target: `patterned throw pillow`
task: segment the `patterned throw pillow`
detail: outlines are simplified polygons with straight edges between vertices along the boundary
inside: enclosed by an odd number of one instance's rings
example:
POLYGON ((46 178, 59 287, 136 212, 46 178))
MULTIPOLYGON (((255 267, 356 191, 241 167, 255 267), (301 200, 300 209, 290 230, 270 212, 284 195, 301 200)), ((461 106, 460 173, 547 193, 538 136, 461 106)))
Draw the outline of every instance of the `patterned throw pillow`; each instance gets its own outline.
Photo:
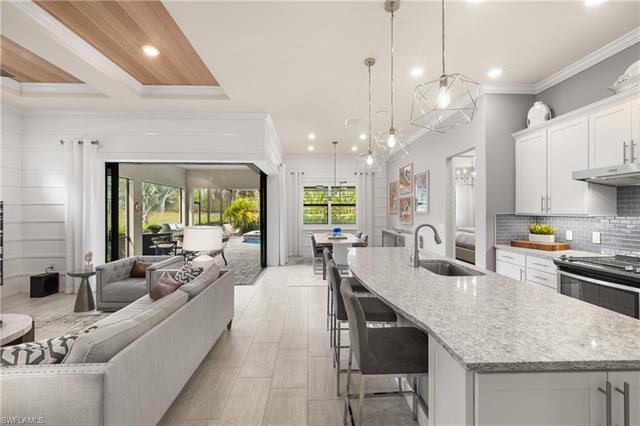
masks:
POLYGON ((174 279, 178 282, 183 285, 188 283, 194 279, 198 276, 203 272, 203 267, 195 267, 189 264, 185 265, 179 270, 175 273, 174 279))
POLYGON ((0 365, 5 366, 12 366, 48 364, 57 364, 61 363, 69 351, 73 343, 78 337, 78 335, 67 335, 49 339, 38 342, 32 342, 6 347, 0 349, 0 365))

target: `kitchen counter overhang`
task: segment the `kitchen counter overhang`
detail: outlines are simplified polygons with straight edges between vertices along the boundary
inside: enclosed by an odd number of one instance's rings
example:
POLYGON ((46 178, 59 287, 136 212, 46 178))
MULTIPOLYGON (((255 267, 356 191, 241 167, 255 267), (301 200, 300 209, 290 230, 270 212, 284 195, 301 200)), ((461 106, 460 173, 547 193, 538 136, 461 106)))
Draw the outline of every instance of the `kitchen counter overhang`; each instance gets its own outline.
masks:
MULTIPOLYGON (((540 286, 519 282, 480 268, 471 268, 486 274, 482 276, 453 277, 438 275, 422 268, 410 267, 411 250, 404 248, 357 248, 351 249, 348 259, 352 274, 374 294, 435 339, 467 370, 479 373, 510 372, 640 370, 640 321, 554 292, 540 286)), ((446 260, 466 267, 470 266, 436 254, 423 253, 421 260, 446 260)))

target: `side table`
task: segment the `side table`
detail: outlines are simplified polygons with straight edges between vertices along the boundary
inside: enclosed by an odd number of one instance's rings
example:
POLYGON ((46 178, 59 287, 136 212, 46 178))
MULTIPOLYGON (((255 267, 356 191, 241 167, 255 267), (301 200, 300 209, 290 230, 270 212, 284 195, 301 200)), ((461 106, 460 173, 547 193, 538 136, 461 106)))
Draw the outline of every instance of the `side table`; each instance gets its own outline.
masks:
POLYGON ((67 272, 67 275, 74 278, 81 278, 81 281, 74 307, 74 312, 83 312, 93 310, 95 309, 95 301, 89 282, 89 278, 97 273, 95 270, 75 270, 67 272))

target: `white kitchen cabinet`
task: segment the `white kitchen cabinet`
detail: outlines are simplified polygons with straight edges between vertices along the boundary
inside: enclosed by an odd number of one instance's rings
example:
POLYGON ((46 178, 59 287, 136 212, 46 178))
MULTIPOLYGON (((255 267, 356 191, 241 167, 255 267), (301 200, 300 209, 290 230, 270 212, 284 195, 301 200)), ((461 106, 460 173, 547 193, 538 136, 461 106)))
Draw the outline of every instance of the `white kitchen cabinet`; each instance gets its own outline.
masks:
POLYGON ((588 120, 585 116, 580 118, 549 127, 547 131, 547 168, 548 188, 545 209, 548 214, 589 214, 589 183, 573 180, 572 175, 574 171, 587 169, 589 164, 588 133, 588 120))
POLYGON ((636 426, 640 424, 640 372, 636 371, 621 371, 617 372, 608 372, 608 380, 611 384, 612 388, 612 424, 621 426, 630 425, 636 426), (629 391, 627 403, 628 409, 627 413, 625 409, 625 397, 621 392, 629 391), (625 415, 628 413, 628 422, 625 423, 625 415), (625 390, 625 384, 627 384, 627 388, 625 390))
POLYGON ((476 412, 475 425, 605 425, 606 405, 606 398, 597 388, 606 388, 607 372, 554 372, 550 373, 477 374, 475 386, 476 412))
POLYGON ((630 161, 632 122, 631 116, 632 103, 627 101, 590 114, 589 117, 589 168, 598 168, 619 165, 630 161))
POLYGON ((521 214, 540 214, 544 213, 545 209, 544 203, 547 192, 546 177, 547 172, 546 167, 547 162, 546 133, 546 129, 516 139, 516 213, 521 214))
POLYGON ((633 161, 640 162, 640 98, 636 98, 631 103, 631 108, 632 120, 631 124, 632 128, 631 134, 633 151, 633 161))
POLYGON ((513 264, 498 260, 496 263, 496 273, 520 281, 524 281, 525 277, 525 267, 513 264))

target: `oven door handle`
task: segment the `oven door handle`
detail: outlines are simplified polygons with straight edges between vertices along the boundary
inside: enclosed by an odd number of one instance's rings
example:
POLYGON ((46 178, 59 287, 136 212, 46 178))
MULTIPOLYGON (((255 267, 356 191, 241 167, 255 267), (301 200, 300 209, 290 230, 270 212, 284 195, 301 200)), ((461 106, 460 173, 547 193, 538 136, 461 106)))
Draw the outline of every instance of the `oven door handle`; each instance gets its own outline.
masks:
POLYGON ((561 276, 565 276, 573 278, 578 280, 587 282, 608 287, 610 287, 633 292, 637 293, 640 298, 640 289, 615 283, 608 282, 592 278, 570 273, 564 271, 558 270, 558 292, 561 293, 561 276))

